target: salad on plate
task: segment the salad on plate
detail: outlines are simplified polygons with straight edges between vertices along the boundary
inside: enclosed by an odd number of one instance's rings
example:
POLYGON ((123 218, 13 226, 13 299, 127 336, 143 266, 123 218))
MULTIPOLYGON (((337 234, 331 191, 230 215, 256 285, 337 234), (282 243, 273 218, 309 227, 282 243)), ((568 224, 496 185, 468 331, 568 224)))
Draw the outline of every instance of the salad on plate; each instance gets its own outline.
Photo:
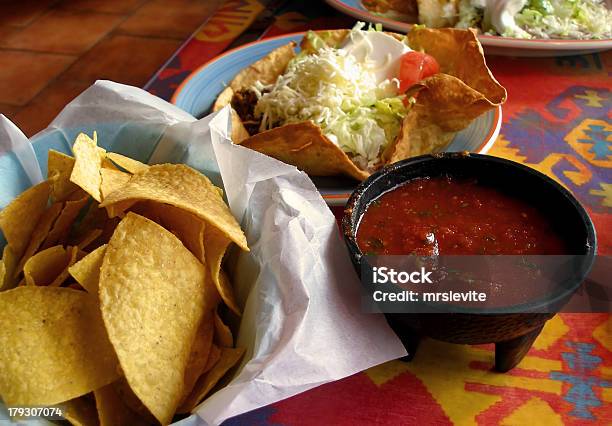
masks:
POLYGON ((361 181, 383 166, 409 157, 443 150, 455 134, 484 112, 497 107, 506 100, 506 91, 493 77, 486 65, 480 44, 472 30, 418 28, 405 35, 390 33, 359 23, 351 30, 308 32, 303 39, 298 54, 293 43, 280 47, 259 61, 242 70, 219 96, 213 108, 217 110, 228 104, 235 109, 234 142, 297 166, 312 176, 346 175, 361 181))
POLYGON ((448 27, 465 28, 475 28, 484 34, 523 39, 568 39, 589 40, 608 39, 612 38, 612 11, 608 7, 605 0, 412 0, 408 1, 388 0, 364 0, 362 5, 372 12, 390 16, 403 21, 423 24, 432 28, 448 27))

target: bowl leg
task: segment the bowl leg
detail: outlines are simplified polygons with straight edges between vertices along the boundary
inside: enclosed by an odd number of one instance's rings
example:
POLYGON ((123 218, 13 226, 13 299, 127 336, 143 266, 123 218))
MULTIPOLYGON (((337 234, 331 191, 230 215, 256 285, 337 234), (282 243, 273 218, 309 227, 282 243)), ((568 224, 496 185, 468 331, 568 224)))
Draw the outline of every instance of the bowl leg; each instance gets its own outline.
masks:
POLYGON ((495 343, 495 370, 499 372, 507 372, 516 366, 525 356, 540 333, 544 325, 542 325, 517 338, 506 341, 495 343))

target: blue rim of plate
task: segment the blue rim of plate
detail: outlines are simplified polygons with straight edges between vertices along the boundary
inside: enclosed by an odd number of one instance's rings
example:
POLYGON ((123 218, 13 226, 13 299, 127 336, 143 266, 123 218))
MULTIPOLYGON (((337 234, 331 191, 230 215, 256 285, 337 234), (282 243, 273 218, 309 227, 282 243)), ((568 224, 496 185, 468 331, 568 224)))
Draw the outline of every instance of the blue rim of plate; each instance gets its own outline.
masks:
MULTIPOLYGON (((301 32, 282 35, 252 42, 228 51, 197 68, 187 77, 177 89, 172 97, 171 102, 180 108, 199 118, 208 114, 217 96, 231 81, 238 72, 266 55, 272 50, 292 42, 299 44, 305 33, 301 32)), ((474 120, 468 127, 457 134, 446 149, 446 151, 466 151, 484 154, 490 149, 499 134, 502 121, 502 114, 501 107, 497 107, 474 120)), ((311 177, 327 204, 334 206, 343 206, 359 182, 348 178, 336 176, 332 177, 311 177)))
MULTIPOLYGON (((612 39, 604 39, 582 40, 574 39, 570 40, 556 39, 521 39, 491 35, 480 34, 478 37, 483 46, 511 49, 540 50, 546 51, 550 50, 579 51, 593 51, 606 50, 612 48, 612 39)), ((413 24, 401 21, 391 16, 387 16, 370 11, 364 7, 361 0, 325 0, 329 5, 343 13, 358 19, 381 24, 387 28, 392 30, 406 32, 410 30, 413 24)))

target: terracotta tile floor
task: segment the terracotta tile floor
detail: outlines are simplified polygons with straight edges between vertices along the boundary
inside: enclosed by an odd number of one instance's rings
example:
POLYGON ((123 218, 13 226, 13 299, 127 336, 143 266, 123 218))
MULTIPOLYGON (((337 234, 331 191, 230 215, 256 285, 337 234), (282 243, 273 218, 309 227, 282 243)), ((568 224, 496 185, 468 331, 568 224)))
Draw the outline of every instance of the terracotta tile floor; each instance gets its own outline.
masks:
POLYGON ((29 136, 46 127, 65 105, 97 79, 107 79, 142 87, 193 32, 213 13, 224 0, 22 0, 18 1, 0 0, 0 112, 10 118, 29 136))

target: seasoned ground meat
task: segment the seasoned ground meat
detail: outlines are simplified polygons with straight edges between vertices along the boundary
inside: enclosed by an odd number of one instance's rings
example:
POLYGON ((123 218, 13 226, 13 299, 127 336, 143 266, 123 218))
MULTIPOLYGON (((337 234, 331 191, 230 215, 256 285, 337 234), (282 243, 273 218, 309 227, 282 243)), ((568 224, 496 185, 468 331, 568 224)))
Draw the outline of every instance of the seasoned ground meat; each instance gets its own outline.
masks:
POLYGON ((235 93, 231 101, 231 104, 241 119, 250 136, 259 133, 259 128, 261 121, 254 116, 254 110, 258 100, 256 93, 248 88, 235 93))

